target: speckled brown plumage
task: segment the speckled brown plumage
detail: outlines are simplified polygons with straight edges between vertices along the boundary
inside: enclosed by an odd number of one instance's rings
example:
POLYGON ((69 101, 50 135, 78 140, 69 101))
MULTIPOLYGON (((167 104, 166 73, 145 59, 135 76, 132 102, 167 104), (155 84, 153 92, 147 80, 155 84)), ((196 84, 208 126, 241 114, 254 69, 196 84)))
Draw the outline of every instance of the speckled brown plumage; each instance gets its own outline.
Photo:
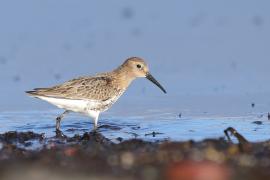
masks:
MULTIPOLYGON (((27 91, 28 94, 35 97, 46 101, 57 106, 66 110, 65 115, 67 111, 72 111, 82 113, 90 116, 95 119, 95 128, 97 125, 97 120, 100 112, 102 112, 110 108, 110 106, 116 102, 118 98, 122 95, 133 80, 139 77, 145 77, 147 78, 161 88, 162 91, 166 93, 165 89, 156 81, 150 73, 147 65, 143 59, 137 57, 133 57, 128 59, 120 66, 116 69, 110 72, 98 74, 94 76, 88 76, 76 78, 55 86, 47 88, 37 88, 31 91, 27 91)), ((58 123, 56 127, 59 128, 60 124, 59 125, 60 121, 63 117, 64 113, 63 115, 59 116, 57 121, 58 123)))
POLYGON ((30 93, 34 95, 44 96, 58 98, 74 99, 81 100, 89 99, 94 100, 99 100, 104 101, 117 94, 118 92, 123 90, 124 89, 118 87, 116 81, 118 80, 109 74, 105 74, 103 75, 96 76, 90 77, 81 77, 74 79, 71 80, 59 85, 54 86, 50 88, 38 88, 31 92, 30 93))

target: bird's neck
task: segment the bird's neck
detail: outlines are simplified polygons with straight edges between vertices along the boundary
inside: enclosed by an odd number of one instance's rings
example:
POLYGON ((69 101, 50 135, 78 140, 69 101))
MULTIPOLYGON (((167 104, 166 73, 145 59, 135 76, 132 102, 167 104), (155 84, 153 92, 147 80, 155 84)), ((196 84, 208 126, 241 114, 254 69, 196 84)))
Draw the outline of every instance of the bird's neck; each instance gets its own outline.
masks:
POLYGON ((130 85, 132 81, 136 79, 136 78, 132 73, 125 69, 126 68, 121 66, 119 67, 112 72, 115 76, 114 75, 116 83, 123 89, 125 89, 130 85))

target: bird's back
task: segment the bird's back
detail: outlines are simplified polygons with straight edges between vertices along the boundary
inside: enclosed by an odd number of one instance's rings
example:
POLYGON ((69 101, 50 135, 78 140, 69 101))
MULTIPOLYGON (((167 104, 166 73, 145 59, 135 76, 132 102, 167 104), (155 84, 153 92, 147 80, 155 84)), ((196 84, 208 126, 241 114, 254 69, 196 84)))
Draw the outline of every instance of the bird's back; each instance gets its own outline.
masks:
POLYGON ((95 76, 89 76, 76 78, 68 81, 62 84, 58 85, 48 88, 37 88, 32 91, 27 91, 27 93, 33 96, 41 96, 57 98, 71 99, 84 100, 88 99, 91 100, 105 101, 118 94, 118 92, 122 90, 114 84, 115 79, 107 73, 106 74, 102 74, 95 76))
POLYGON ((81 77, 70 80, 62 84, 58 85, 48 88, 37 88, 32 91, 27 91, 27 93, 33 96, 49 102, 61 108, 77 112, 84 112, 92 110, 95 111, 104 111, 108 109, 122 94, 126 90, 118 87, 117 84, 117 79, 109 73, 105 73, 94 76, 81 77))

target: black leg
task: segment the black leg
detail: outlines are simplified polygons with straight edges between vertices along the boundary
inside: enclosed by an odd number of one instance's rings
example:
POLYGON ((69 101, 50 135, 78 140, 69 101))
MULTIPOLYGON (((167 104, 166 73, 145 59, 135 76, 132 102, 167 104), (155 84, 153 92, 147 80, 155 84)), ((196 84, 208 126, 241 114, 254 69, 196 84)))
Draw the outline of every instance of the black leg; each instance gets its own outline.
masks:
POLYGON ((56 131, 60 131, 60 123, 61 121, 68 112, 69 114, 69 111, 67 110, 65 111, 61 114, 61 115, 56 118, 56 131))

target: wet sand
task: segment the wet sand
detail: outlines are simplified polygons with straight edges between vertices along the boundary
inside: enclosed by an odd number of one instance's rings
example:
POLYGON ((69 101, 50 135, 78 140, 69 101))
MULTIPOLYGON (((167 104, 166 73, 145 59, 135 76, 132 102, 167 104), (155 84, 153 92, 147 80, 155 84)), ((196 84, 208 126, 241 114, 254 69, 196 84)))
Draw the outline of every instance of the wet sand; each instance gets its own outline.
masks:
POLYGON ((236 143, 231 142, 229 138, 206 139, 201 141, 191 141, 176 142, 163 140, 163 141, 150 142, 138 139, 122 140, 120 137, 118 143, 113 142, 97 132, 86 133, 82 135, 76 135, 69 137, 59 133, 53 137, 47 138, 42 134, 38 134, 31 132, 7 132, 0 135, 0 179, 49 179, 89 179, 173 179, 193 179, 197 176, 201 178, 220 180, 233 179, 270 179, 270 142, 267 141, 255 143, 251 143, 233 129, 227 129, 227 133, 229 137, 233 136, 237 139, 236 143))

